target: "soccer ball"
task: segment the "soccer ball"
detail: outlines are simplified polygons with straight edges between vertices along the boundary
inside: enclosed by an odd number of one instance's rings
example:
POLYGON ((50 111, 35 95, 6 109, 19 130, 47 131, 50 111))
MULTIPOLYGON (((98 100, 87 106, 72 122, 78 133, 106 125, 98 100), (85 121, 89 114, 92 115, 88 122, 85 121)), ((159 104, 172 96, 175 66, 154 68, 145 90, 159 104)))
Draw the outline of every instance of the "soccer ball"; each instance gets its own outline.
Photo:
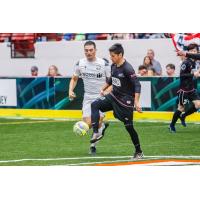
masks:
POLYGON ((89 130, 89 128, 88 124, 83 121, 79 121, 75 123, 73 127, 73 132, 77 135, 83 136, 87 134, 89 130))

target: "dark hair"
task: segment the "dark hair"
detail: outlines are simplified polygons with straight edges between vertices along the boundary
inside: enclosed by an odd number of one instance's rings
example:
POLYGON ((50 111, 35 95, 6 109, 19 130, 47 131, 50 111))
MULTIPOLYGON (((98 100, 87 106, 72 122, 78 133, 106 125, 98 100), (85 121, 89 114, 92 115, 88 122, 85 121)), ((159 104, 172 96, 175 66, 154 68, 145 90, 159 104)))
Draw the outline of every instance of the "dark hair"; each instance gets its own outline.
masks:
POLYGON ((31 68, 31 72, 33 72, 38 71, 38 67, 36 66, 32 66, 31 68))
POLYGON ((153 65, 152 62, 149 56, 145 56, 143 60, 143 65, 145 65, 145 59, 148 57, 150 61, 150 65, 154 66, 153 65))
POLYGON ((95 42, 88 40, 90 41, 86 41, 84 45, 84 48, 86 46, 93 45, 96 50, 96 46, 95 42))
POLYGON ((109 51, 115 53, 113 54, 118 54, 119 55, 121 53, 123 57, 124 53, 124 50, 121 44, 119 43, 117 43, 113 45, 109 48, 109 51))
POLYGON ((188 52, 189 51, 193 49, 197 49, 195 50, 199 51, 199 47, 198 44, 194 43, 189 44, 187 47, 188 52))
POLYGON ((169 67, 171 68, 169 69, 174 69, 175 71, 175 65, 173 64, 168 64, 167 63, 166 68, 169 67))
POLYGON ((141 70, 146 69, 147 71, 147 67, 143 65, 140 65, 138 68, 138 70, 141 70))

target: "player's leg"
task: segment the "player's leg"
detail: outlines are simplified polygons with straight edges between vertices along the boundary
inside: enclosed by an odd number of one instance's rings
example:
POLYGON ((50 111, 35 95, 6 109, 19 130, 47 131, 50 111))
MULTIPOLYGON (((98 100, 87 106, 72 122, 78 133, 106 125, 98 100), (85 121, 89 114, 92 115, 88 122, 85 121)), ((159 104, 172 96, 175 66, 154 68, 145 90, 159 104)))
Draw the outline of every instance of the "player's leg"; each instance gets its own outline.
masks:
POLYGON ((112 105, 110 101, 108 100, 106 96, 105 97, 101 97, 95 100, 91 105, 91 116, 93 131, 93 136, 90 142, 92 143, 96 142, 102 138, 102 134, 98 132, 100 131, 98 129, 99 125, 100 115, 100 111, 102 112, 106 112, 112 110, 112 105))
POLYGON ((182 92, 180 92, 178 96, 178 107, 176 111, 174 112, 171 123, 170 122, 169 128, 170 132, 175 133, 176 131, 175 125, 177 121, 180 117, 181 113, 184 112, 184 103, 183 105, 184 101, 184 93, 182 92))
MULTIPOLYGON (((91 128, 92 127, 91 122, 91 104, 93 101, 89 99, 90 100, 84 99, 83 104, 82 113, 83 111, 83 121, 88 124, 89 128, 91 128)), ((104 132, 107 127, 103 122, 104 115, 103 113, 99 113, 101 114, 99 124, 99 128, 98 130, 101 135, 104 132)), ((96 153, 96 147, 97 143, 95 142, 90 145, 90 149, 89 153, 93 155, 97 154, 96 153)))
POLYGON ((181 115, 181 118, 184 119, 189 115, 193 114, 195 112, 199 109, 200 109, 200 98, 197 92, 195 90, 192 94, 188 95, 189 100, 192 101, 193 104, 192 105, 185 113, 181 115))
POLYGON ((140 143, 137 131, 135 129, 133 123, 133 109, 131 108, 122 107, 122 106, 114 102, 113 104, 114 116, 124 123, 124 125, 126 129, 130 136, 130 137, 135 149, 135 152, 133 158, 136 159, 141 159, 143 157, 143 153, 140 146, 140 143))

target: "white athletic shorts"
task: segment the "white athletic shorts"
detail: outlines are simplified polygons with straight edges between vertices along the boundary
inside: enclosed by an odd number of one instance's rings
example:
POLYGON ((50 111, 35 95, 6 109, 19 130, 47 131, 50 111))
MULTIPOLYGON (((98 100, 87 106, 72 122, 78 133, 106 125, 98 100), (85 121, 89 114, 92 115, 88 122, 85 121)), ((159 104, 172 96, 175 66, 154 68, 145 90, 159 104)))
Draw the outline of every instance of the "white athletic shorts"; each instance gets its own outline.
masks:
MULTIPOLYGON (((100 95, 93 95, 85 94, 84 96, 82 110, 82 116, 85 117, 91 117, 91 103, 95 101, 99 96, 100 98, 100 95)), ((103 112, 100 111, 100 117, 104 117, 105 116, 103 112)))

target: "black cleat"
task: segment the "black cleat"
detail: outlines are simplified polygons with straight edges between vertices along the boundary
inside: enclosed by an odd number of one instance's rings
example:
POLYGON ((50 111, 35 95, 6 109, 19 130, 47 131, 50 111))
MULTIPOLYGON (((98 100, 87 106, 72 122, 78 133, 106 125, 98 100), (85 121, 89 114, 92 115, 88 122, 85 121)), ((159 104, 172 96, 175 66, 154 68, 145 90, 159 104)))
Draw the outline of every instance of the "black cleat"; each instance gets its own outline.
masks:
POLYGON ((172 133, 176 133, 176 129, 174 125, 170 124, 169 127, 169 131, 172 133))
POLYGON ((133 159, 136 160, 142 159, 144 155, 143 152, 135 152, 133 156, 133 159))
POLYGON ((95 146, 91 146, 90 149, 89 154, 95 156, 96 154, 96 147, 95 146))
POLYGON ((182 126, 187 127, 187 126, 185 122, 185 116, 184 118, 182 114, 181 113, 180 118, 182 126))

